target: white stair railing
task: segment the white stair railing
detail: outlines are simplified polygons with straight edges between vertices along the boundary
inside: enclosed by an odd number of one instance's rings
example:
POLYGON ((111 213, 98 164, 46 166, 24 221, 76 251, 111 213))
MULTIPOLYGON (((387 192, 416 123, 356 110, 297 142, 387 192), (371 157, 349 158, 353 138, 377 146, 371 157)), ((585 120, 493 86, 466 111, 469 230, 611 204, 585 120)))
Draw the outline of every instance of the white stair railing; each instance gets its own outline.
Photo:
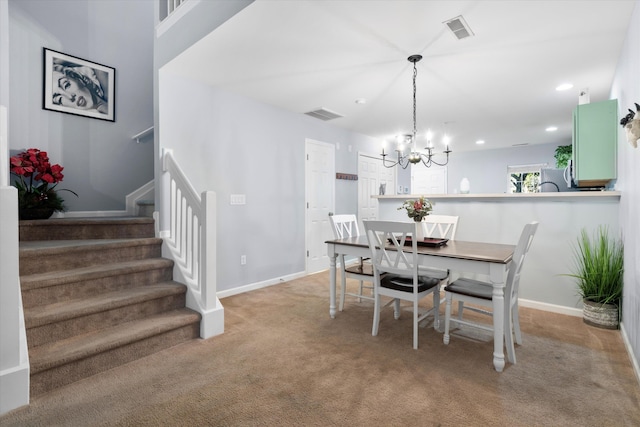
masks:
POLYGON ((176 162, 170 150, 163 150, 163 171, 168 177, 168 188, 162 190, 169 203, 169 226, 168 235, 163 235, 166 248, 175 264, 174 275, 188 286, 187 307, 197 311, 202 315, 200 337, 207 338, 224 332, 224 313, 223 308, 216 294, 216 193, 211 191, 205 191, 199 196, 176 162))

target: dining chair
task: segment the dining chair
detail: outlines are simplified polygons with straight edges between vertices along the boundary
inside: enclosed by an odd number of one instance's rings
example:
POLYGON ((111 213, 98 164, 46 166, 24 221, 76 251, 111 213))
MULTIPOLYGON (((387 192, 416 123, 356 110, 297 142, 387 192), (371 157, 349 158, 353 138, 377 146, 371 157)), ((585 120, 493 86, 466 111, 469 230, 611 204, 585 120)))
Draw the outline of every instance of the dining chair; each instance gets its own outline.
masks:
POLYGON ((413 305, 413 348, 418 349, 418 324, 428 316, 434 315, 434 328, 438 328, 440 295, 439 289, 440 279, 430 277, 424 273, 425 268, 420 267, 417 250, 418 246, 416 237, 418 224, 410 222, 374 221, 365 221, 364 226, 370 250, 372 255, 371 259, 374 271, 374 316, 372 328, 372 335, 377 337, 382 309, 394 303, 394 318, 398 319, 400 315, 400 300, 410 301, 413 305), (430 294, 433 296, 433 307, 422 314, 419 310, 419 301, 430 294), (381 297, 391 297, 390 301, 382 307, 381 297))
MULTIPOLYGON (((447 215, 427 215, 422 222, 422 226, 424 231, 425 237, 432 238, 445 238, 449 240, 454 240, 458 224, 459 216, 447 215)), ((449 279, 450 275, 449 270, 431 268, 427 268, 428 274, 431 277, 439 279, 443 281, 443 285, 447 285, 445 279, 449 279)))
MULTIPOLYGON (((357 297, 359 303, 363 299, 374 301, 374 289, 373 285, 374 277, 373 268, 370 261, 360 257, 354 265, 346 266, 344 255, 340 255, 341 287, 339 310, 343 311, 345 299, 345 295, 357 297), (351 278, 359 281, 359 293, 346 292, 346 278, 351 278), (366 296, 363 292, 366 289, 370 290, 371 294, 366 296), (369 285, 365 285, 364 282, 369 282, 369 285)), ((360 235, 359 230, 358 223, 356 215, 350 214, 342 214, 338 215, 329 215, 330 221, 335 239, 340 239, 350 237, 356 237, 360 235)))
MULTIPOLYGON (((443 339, 444 344, 448 344, 450 340, 450 323, 475 327, 484 330, 493 331, 493 326, 462 318, 462 314, 464 309, 492 316, 494 312, 485 308, 493 308, 493 285, 488 282, 467 278, 460 278, 445 286, 445 329, 443 339), (451 305, 454 298, 459 301, 459 312, 457 318, 451 319, 451 305), (464 305, 470 303, 484 307, 485 309, 464 305)), ((538 226, 539 222, 532 222, 525 225, 515 249, 508 270, 504 293, 504 334, 508 357, 511 362, 516 364, 515 349, 513 338, 515 334, 515 343, 522 345, 522 337, 519 322, 518 299, 518 291, 522 268, 538 226)))

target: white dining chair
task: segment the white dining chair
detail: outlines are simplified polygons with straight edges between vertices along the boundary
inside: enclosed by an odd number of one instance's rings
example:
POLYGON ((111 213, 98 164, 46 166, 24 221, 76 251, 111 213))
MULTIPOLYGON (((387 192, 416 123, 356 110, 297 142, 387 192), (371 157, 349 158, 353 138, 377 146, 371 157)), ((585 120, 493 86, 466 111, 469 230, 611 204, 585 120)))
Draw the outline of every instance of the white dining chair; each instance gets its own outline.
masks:
POLYGON ((372 255, 371 259, 374 269, 374 281, 375 293, 374 316, 372 328, 372 335, 377 337, 382 309, 394 303, 394 318, 398 319, 400 315, 400 300, 411 301, 413 310, 413 348, 418 349, 418 324, 428 316, 433 315, 434 319, 434 328, 438 328, 440 295, 439 288, 441 280, 427 276, 423 268, 418 264, 417 242, 415 238, 418 224, 407 222, 377 221, 365 221, 364 226, 370 250, 372 255), (421 299, 429 295, 433 295, 433 307, 421 313, 418 306, 421 299), (391 297, 390 301, 383 306, 380 297, 391 297))
MULTIPOLYGON (((450 323, 469 326, 493 332, 493 326, 462 318, 462 314, 464 309, 492 316, 494 311, 466 305, 464 303, 472 303, 489 309, 493 309, 493 285, 488 282, 467 278, 460 278, 445 286, 445 329, 443 339, 444 344, 448 344, 450 340, 450 323), (451 307, 453 299, 457 299, 459 303, 459 315, 454 320, 451 315, 451 307)), ((529 250, 538 226, 538 222, 533 222, 525 225, 515 249, 508 271, 504 293, 504 334, 508 357, 512 364, 516 362, 514 339, 515 334, 515 343, 522 345, 522 337, 519 322, 518 299, 518 291, 522 267, 527 254, 529 250)))
MULTIPOLYGON (((454 240, 458 224, 459 216, 447 215, 434 215, 428 215, 423 219, 422 224, 425 236, 429 238, 441 238, 450 240, 454 240)), ((450 271, 446 270, 431 268, 427 268, 428 276, 442 280, 442 285, 446 285, 447 281, 446 281, 450 276, 450 271)))
MULTIPOLYGON (((339 256, 341 276, 341 292, 340 297, 339 310, 343 311, 346 296, 352 296, 357 298, 360 303, 362 299, 374 301, 374 288, 373 284, 374 278, 373 268, 370 261, 362 258, 358 258, 355 264, 347 266, 344 255, 339 256), (346 278, 358 280, 359 284, 359 293, 347 292, 346 278), (369 295, 364 294, 365 289, 370 291, 369 295)), ((355 237, 360 236, 357 218, 354 214, 341 214, 339 215, 329 215, 330 221, 335 239, 340 239, 350 237, 355 237)))

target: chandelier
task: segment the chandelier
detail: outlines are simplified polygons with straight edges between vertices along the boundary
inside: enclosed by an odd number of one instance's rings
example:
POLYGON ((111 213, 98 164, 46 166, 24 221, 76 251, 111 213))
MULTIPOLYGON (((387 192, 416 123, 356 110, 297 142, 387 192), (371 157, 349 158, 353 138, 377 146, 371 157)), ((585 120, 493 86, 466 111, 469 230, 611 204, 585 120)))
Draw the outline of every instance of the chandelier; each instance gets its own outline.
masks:
POLYGON ((404 135, 404 141, 411 147, 409 154, 403 155, 403 151, 400 147, 402 141, 398 141, 398 147, 396 148, 397 160, 394 162, 386 160, 386 154, 383 146, 382 153, 383 166, 390 168, 398 165, 405 169, 411 164, 417 164, 421 162, 424 166, 429 167, 433 165, 444 166, 448 163, 448 158, 451 151, 449 148, 448 139, 445 137, 446 150, 442 153, 446 154, 446 160, 442 163, 435 161, 433 152, 434 148, 431 141, 431 133, 427 132, 427 145, 425 148, 426 152, 421 152, 416 149, 416 135, 417 131, 416 122, 416 82, 417 72, 416 63, 422 59, 422 55, 412 55, 408 57, 408 61, 413 63, 413 134, 404 135))

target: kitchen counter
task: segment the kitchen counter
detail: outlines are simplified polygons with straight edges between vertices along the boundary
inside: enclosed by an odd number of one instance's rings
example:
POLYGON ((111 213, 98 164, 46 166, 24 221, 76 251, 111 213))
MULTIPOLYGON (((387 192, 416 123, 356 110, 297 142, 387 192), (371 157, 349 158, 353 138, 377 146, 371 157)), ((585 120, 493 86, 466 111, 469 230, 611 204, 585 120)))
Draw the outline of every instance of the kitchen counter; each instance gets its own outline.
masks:
MULTIPOLYGON (((450 194, 424 195, 429 200, 453 200, 457 201, 474 200, 478 201, 487 200, 503 200, 511 202, 521 200, 533 201, 534 200, 556 200, 569 201, 606 199, 619 200, 621 196, 620 191, 574 191, 570 192, 554 192, 532 193, 498 193, 476 194, 450 194)), ((400 200, 415 199, 423 195, 400 194, 402 195, 397 195, 371 196, 380 200, 400 200)))

